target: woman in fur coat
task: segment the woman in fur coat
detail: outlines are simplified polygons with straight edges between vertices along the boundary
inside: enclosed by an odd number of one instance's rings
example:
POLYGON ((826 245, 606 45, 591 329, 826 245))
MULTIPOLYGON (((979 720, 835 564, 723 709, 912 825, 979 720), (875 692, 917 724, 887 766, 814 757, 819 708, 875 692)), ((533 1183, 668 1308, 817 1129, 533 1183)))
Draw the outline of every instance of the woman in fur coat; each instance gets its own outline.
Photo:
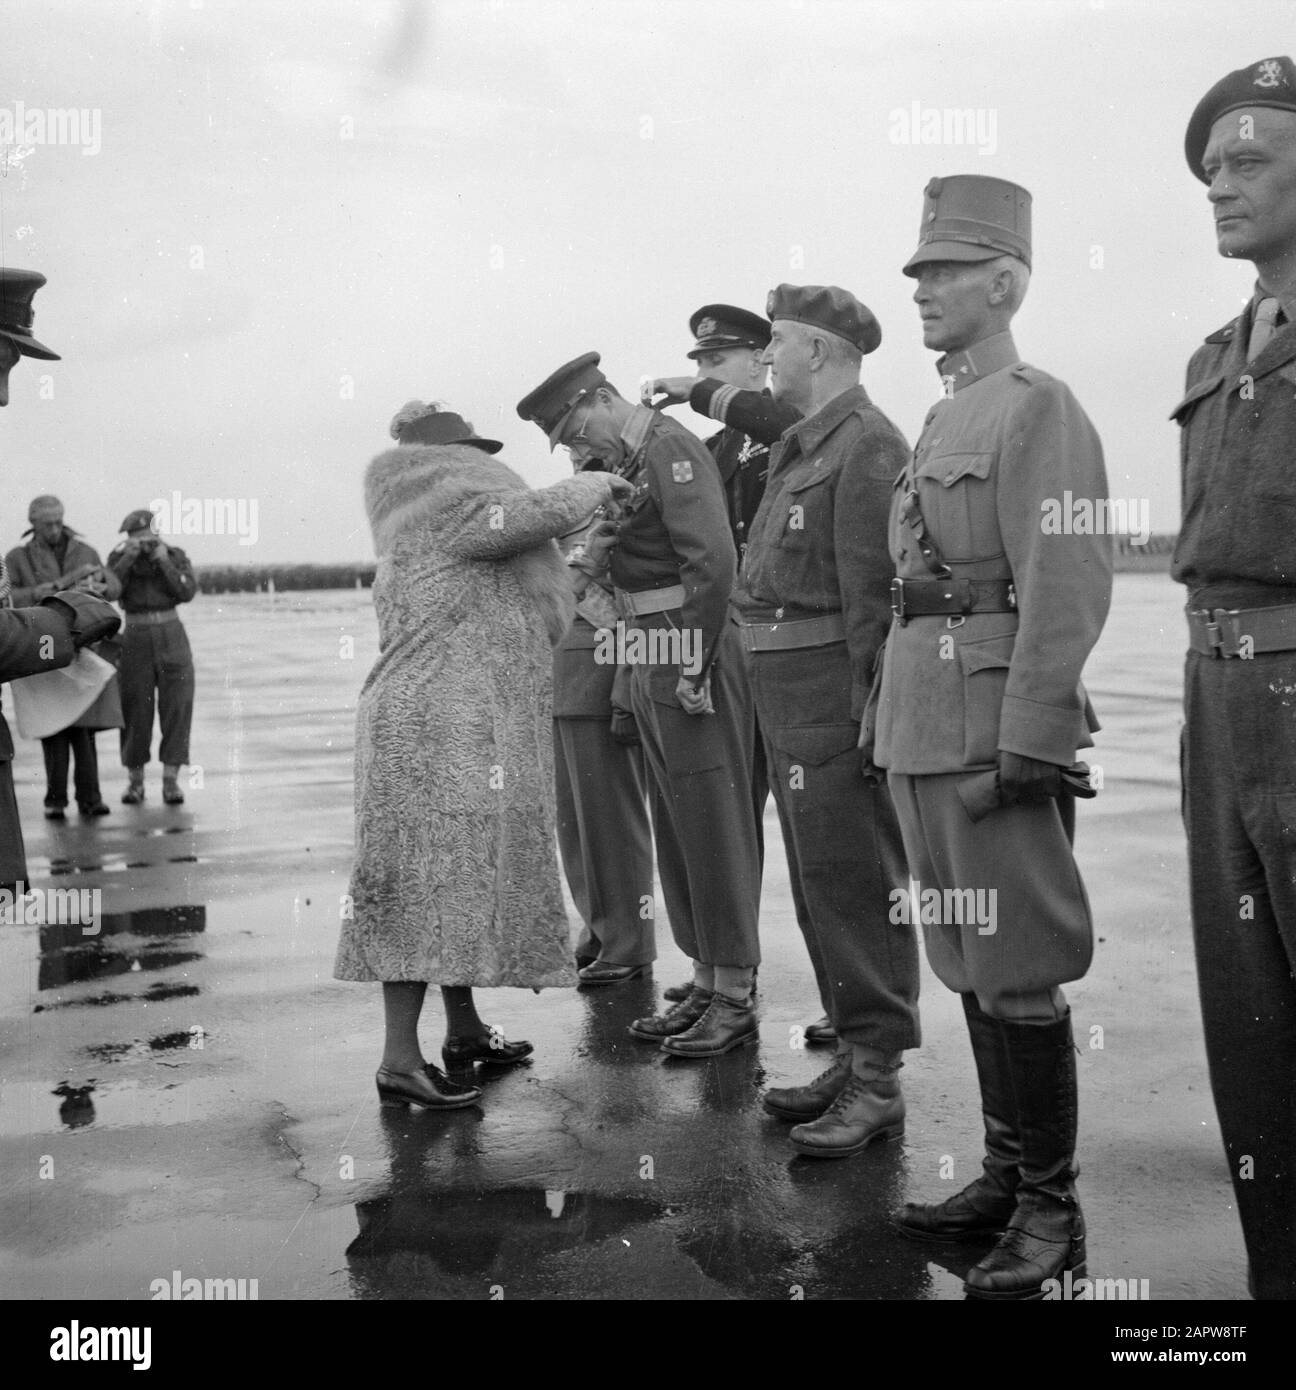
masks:
POLYGON ((383 1101, 445 1108, 471 1104, 481 1091, 450 1080, 422 1057, 416 1028, 428 983, 441 986, 447 1021, 443 1058, 449 1070, 469 1069, 473 1061, 514 1062, 531 1053, 530 1043, 508 1043, 481 1021, 473 1004, 472 987, 575 985, 573 962, 556 858, 551 709, 551 647, 570 625, 572 600, 569 579, 554 538, 631 486, 608 473, 584 473, 534 492, 494 455, 500 443, 479 438, 458 415, 413 401, 391 423, 400 446, 375 458, 365 474, 365 498, 378 561, 374 587, 381 653, 359 696, 356 744, 356 856, 335 969, 336 979, 382 982, 387 1040, 376 1084, 383 1101))

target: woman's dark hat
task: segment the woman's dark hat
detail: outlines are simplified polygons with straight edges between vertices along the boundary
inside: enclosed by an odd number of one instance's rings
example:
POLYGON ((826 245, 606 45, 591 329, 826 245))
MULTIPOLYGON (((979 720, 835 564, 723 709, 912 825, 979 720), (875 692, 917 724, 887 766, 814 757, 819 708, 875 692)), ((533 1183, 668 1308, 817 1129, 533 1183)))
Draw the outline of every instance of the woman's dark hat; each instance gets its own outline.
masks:
POLYGON ((439 411, 422 415, 401 425, 397 437, 401 445, 446 445, 459 443, 471 445, 491 454, 499 453, 503 446, 502 442, 477 436, 470 425, 457 412, 439 411))

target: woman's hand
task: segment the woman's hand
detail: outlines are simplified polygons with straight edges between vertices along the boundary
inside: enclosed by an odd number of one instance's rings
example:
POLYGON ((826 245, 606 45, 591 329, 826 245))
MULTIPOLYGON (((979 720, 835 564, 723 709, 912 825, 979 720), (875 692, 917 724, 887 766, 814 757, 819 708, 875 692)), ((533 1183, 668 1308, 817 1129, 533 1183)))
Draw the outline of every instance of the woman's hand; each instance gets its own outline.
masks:
POLYGON ((633 483, 617 474, 607 473, 602 475, 609 487, 609 501, 615 502, 621 499, 627 498, 633 494, 635 487, 633 483))

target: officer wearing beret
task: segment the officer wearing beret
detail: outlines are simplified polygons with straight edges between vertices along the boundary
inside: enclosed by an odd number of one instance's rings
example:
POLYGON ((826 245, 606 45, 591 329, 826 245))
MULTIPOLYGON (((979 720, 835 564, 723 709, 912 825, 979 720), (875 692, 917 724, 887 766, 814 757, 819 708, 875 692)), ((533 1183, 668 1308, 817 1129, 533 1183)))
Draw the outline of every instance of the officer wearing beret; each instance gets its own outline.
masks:
POLYGON ((1289 693, 1296 687, 1296 387, 1296 66, 1283 56, 1261 59, 1224 77, 1197 103, 1184 144, 1190 169, 1208 188, 1220 254, 1255 265, 1255 292, 1241 315, 1206 339, 1189 361, 1185 396, 1173 413, 1181 428, 1182 518, 1171 574, 1189 589, 1183 775, 1194 938, 1211 1081, 1249 1258, 1251 1293, 1258 1299, 1296 1299, 1296 981, 1296 727, 1289 693))
POLYGON ((862 356, 878 347, 880 331, 872 313, 854 295, 836 287, 784 285, 768 295, 773 340, 765 354, 775 399, 799 415, 774 450, 766 491, 755 521, 733 604, 782 827, 797 918, 812 961, 823 1007, 838 1040, 834 1065, 807 1086, 770 1090, 764 1104, 773 1114, 796 1123, 790 1135, 795 1148, 811 1157, 841 1157, 903 1132, 904 1104, 896 1075, 904 1049, 918 1045, 918 963, 913 927, 888 921, 892 892, 906 882, 900 838, 887 790, 861 770, 856 744, 875 661, 889 619, 886 517, 892 480, 907 456, 907 445, 895 426, 873 405, 859 379, 862 356))
POLYGON ((637 1020, 630 1031, 677 1057, 716 1056, 759 1036, 751 982, 760 957, 757 936, 758 857, 750 805, 751 717, 727 610, 735 566, 724 493, 713 458, 694 435, 658 412, 625 400, 599 369, 599 354, 589 353, 566 364, 519 403, 517 411, 569 450, 577 468, 607 468, 636 484, 619 521, 602 526, 604 542, 616 539, 605 571, 591 563, 591 576, 611 579, 621 619, 615 632, 631 671, 631 701, 649 767, 660 880, 676 944, 694 961, 695 985, 689 997, 661 1016, 637 1020))
POLYGON ((107 567, 122 584, 120 603, 126 615, 119 676, 124 726, 121 737, 121 762, 128 771, 128 786, 121 799, 124 804, 139 805, 145 798, 144 767, 150 760, 155 701, 161 736, 159 752, 163 767, 163 802, 180 805, 185 799, 178 783, 180 767, 189 761, 189 741, 194 699, 194 669, 190 645, 175 607, 192 600, 198 590, 190 561, 183 551, 162 541, 154 529, 152 512, 139 508, 126 516, 119 529, 127 536, 108 556, 107 567))
MULTIPOLYGON (((770 447, 799 417, 792 408, 774 399, 766 386, 767 368, 762 358, 770 338, 770 320, 737 306, 710 303, 699 308, 688 320, 695 342, 687 356, 698 364, 696 376, 659 378, 644 383, 640 398, 657 408, 687 401, 695 411, 721 422, 724 427, 704 441, 717 463, 724 486, 739 567, 747 546, 750 529, 767 483, 770 447)), ((763 819, 769 792, 763 739, 757 726, 753 731, 752 791, 759 857, 763 868, 763 819)), ((684 999, 691 989, 691 982, 664 991, 666 999, 684 999)))
MULTIPOLYGON (((109 602, 85 592, 62 591, 43 596, 35 607, 11 607, 10 580, 4 561, 0 561, 0 682, 66 667, 81 647, 113 634, 121 621, 109 602)), ((23 355, 42 360, 60 360, 59 356, 34 337, 33 295, 47 280, 38 272, 0 266, 0 408, 9 404, 9 374, 23 355)), ((25 891, 27 875, 24 846, 12 775, 13 742, 5 719, 0 714, 0 890, 11 895, 25 891)))
POLYGON ((899 1228, 916 1239, 1002 1238, 968 1274, 965 1289, 975 1299, 1039 1299, 1043 1280, 1084 1270, 1086 1236, 1074 1184, 1078 1093, 1070 1013, 1060 985, 1085 975, 1093 952, 1090 910, 1072 854, 1068 818, 1059 807, 1064 775, 1096 726, 1079 678, 1110 608, 1111 539, 1054 522, 1065 490, 1072 499, 1104 499, 1106 484, 1101 442, 1067 386, 1021 360, 1009 330, 1030 278, 1030 194, 1013 183, 975 175, 933 179, 925 191, 919 248, 903 269, 914 280, 925 346, 938 352, 943 392, 894 491, 890 528, 894 617, 881 672, 874 761, 887 768, 923 922, 928 960, 939 979, 961 995, 980 1085, 986 1148, 980 1177, 939 1205, 906 1205, 899 1228))

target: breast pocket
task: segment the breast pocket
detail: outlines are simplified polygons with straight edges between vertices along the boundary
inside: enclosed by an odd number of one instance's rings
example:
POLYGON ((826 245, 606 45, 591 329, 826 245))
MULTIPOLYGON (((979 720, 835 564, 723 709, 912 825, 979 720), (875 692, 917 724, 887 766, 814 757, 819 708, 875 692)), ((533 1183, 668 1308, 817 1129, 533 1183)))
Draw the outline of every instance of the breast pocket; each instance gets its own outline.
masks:
POLYGON ((945 561, 966 561, 996 558, 1003 554, 1003 544, 999 529, 992 471, 996 455, 992 451, 941 453, 924 459, 914 470, 925 525, 945 561))
POLYGON ((819 471, 786 486, 778 504, 783 513, 782 533, 779 539, 780 548, 794 552, 803 552, 812 549, 831 533, 832 519, 832 489, 827 486, 830 475, 824 471, 819 471))

